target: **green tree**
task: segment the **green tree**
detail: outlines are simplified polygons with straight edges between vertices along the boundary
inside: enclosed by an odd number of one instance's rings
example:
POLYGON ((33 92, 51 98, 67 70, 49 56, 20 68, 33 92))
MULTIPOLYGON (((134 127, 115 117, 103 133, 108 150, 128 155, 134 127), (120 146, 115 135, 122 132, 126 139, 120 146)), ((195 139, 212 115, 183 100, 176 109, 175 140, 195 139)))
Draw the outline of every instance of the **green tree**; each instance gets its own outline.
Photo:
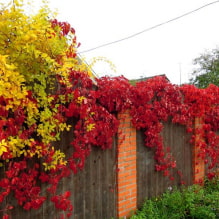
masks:
POLYGON ((193 76, 190 80, 190 82, 200 88, 205 88, 210 84, 214 84, 218 86, 219 86, 219 48, 217 48, 207 52, 203 54, 201 54, 199 58, 194 59, 194 65, 198 66, 195 69, 192 74, 193 76))

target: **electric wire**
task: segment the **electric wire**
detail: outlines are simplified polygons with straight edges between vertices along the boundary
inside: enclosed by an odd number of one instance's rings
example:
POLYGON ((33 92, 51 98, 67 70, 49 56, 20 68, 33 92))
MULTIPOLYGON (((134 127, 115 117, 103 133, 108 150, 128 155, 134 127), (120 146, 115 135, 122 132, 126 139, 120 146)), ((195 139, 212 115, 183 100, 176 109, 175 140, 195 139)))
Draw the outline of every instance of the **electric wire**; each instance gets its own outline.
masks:
POLYGON ((127 40, 131 38, 133 38, 139 35, 152 30, 159 27, 167 24, 177 20, 194 13, 200 10, 216 3, 219 3, 219 0, 212 2, 204 5, 200 7, 188 12, 176 17, 166 21, 153 26, 136 33, 120 39, 110 42, 103 44, 77 53, 83 54, 81 53, 86 53, 100 48, 104 47, 121 42, 127 40))

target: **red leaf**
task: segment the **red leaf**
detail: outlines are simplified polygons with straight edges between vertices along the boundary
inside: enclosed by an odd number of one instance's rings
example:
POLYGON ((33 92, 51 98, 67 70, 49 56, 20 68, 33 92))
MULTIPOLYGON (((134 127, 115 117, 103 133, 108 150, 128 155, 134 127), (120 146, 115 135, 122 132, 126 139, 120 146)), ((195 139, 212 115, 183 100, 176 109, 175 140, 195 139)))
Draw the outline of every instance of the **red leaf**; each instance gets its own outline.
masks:
POLYGON ((2 219, 9 219, 9 215, 8 214, 4 214, 2 219))

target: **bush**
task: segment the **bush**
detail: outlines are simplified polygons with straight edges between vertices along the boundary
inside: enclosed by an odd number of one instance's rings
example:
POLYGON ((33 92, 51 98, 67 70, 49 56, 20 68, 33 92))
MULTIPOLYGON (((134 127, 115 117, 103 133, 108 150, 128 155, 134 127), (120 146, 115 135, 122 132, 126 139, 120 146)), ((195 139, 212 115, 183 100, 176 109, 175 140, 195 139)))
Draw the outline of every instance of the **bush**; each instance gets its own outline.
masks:
POLYGON ((146 200, 141 209, 137 211, 136 215, 132 215, 131 219, 172 219, 176 218, 177 219, 181 218, 206 219, 214 219, 219 218, 219 179, 216 178, 210 181, 206 181, 204 187, 198 185, 194 185, 187 187, 181 188, 181 190, 175 188, 171 191, 166 191, 163 195, 159 197, 146 200))

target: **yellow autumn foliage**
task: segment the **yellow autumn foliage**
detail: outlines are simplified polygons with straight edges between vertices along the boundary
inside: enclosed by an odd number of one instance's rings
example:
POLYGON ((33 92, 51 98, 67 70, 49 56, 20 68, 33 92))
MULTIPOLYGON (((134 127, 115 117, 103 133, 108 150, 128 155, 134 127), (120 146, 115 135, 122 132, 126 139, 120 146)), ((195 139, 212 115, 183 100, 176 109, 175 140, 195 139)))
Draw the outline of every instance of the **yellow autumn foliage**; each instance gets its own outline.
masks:
MULTIPOLYGON (((60 102, 54 106, 51 105, 54 100, 52 96, 56 85, 56 76, 58 75, 66 86, 71 86, 68 78, 70 69, 87 73, 92 77, 92 72, 86 64, 76 56, 70 57, 66 54, 70 51, 76 54, 76 45, 74 33, 70 32, 65 36, 61 34, 61 27, 57 26, 53 27, 51 23, 56 14, 52 12, 44 5, 36 14, 30 15, 26 14, 24 8, 24 1, 20 0, 13 0, 8 5, 0 3, 0 98, 3 97, 7 103, 5 109, 13 113, 20 107, 25 111, 25 126, 20 129, 17 136, 12 135, 2 139, 0 137, 0 158, 5 152, 9 153, 11 158, 23 156, 34 156, 41 157, 42 153, 49 154, 52 142, 58 140, 60 132, 65 130, 69 130, 71 126, 55 118, 59 105, 66 103, 66 99, 60 95, 60 102), (34 151, 31 147, 34 141, 34 138, 26 139, 20 137, 21 133, 27 130, 34 125, 36 125, 35 131, 36 138, 40 140, 44 146, 40 145, 34 147, 34 151)), ((44 164, 47 171, 59 164, 66 164, 63 153, 54 149, 53 160, 48 164, 44 164)), ((80 105, 83 101, 84 97, 78 97, 77 101, 80 105)), ((0 121, 7 121, 8 117, 0 116, 0 121)), ((89 125, 88 131, 94 128, 94 125, 89 125)), ((68 99, 73 99, 70 93, 68 99)))
POLYGON ((24 85, 25 80, 23 75, 20 75, 16 70, 16 66, 7 64, 6 57, 8 56, 2 56, 0 53, 0 96, 5 96, 3 97, 9 99, 9 103, 6 107, 6 109, 11 109, 16 108, 16 107, 21 105, 24 98, 25 100, 27 93, 27 92, 24 85))

